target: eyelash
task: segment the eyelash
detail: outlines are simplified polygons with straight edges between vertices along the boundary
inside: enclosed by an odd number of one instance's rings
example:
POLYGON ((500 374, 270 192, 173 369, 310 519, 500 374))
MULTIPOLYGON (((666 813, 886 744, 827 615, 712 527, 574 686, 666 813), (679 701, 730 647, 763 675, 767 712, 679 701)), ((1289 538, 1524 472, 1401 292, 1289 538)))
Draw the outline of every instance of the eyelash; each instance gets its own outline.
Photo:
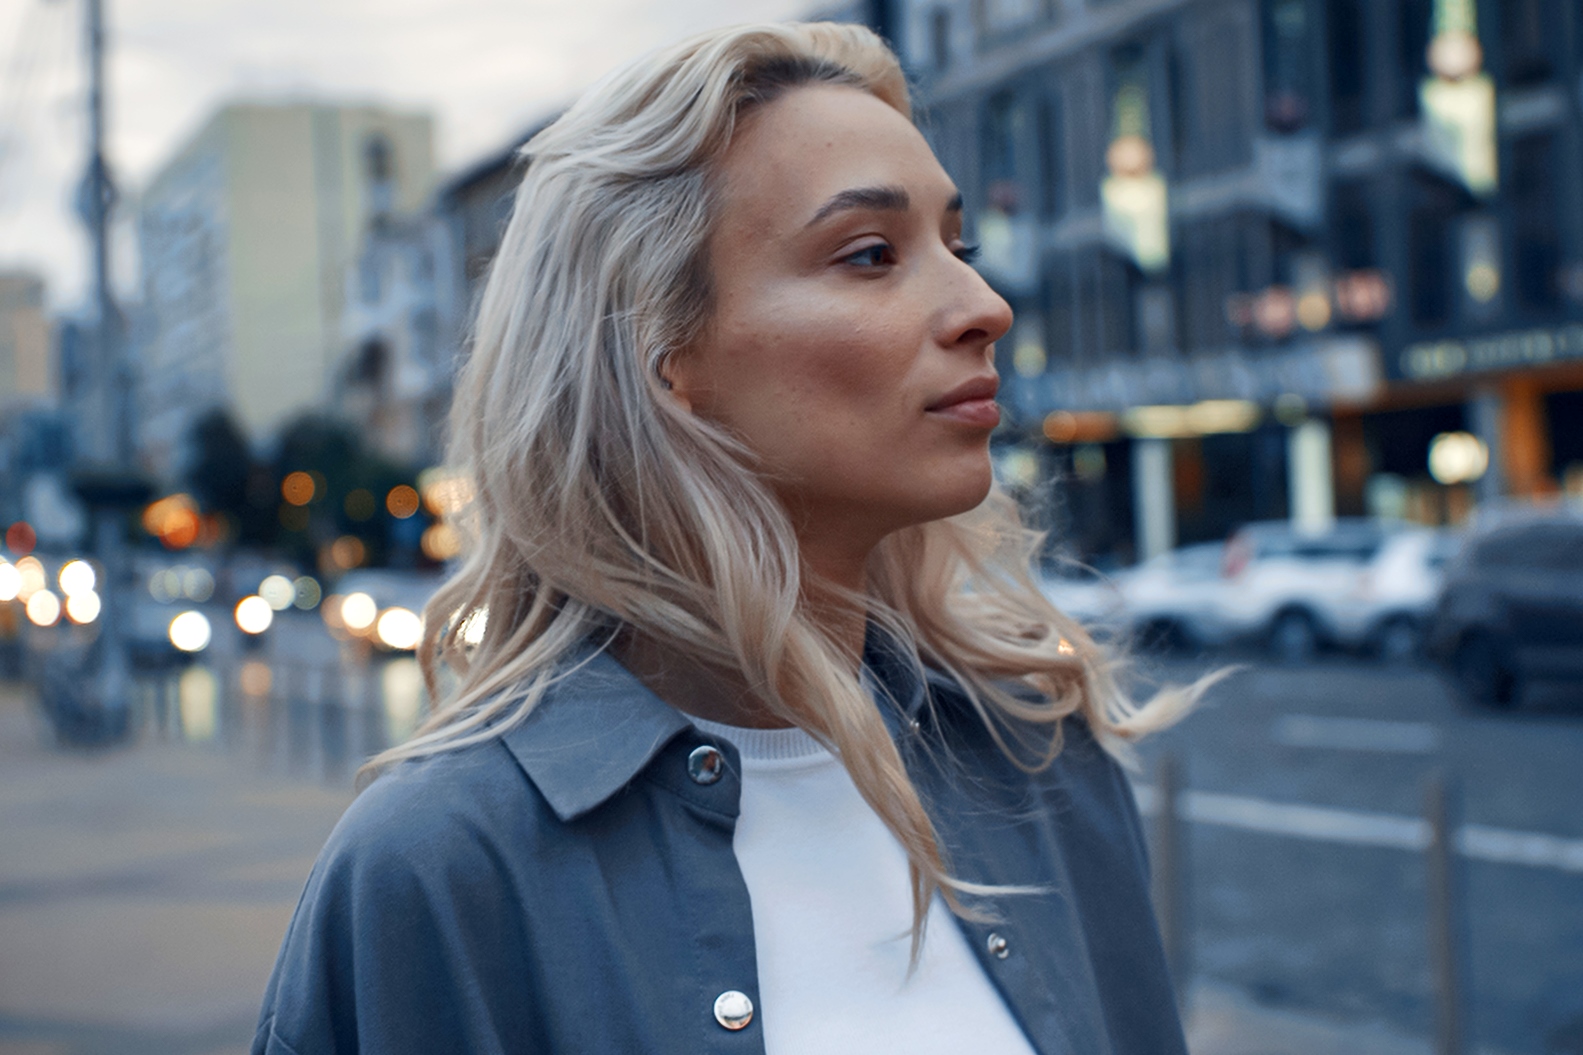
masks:
MULTIPOLYGON (((852 263, 862 256, 881 250, 888 256, 894 257, 894 249, 887 243, 878 243, 863 248, 850 254, 842 262, 852 263)), ((954 256, 965 263, 971 264, 977 260, 980 254, 980 246, 975 244, 962 246, 952 251, 954 256)), ((866 265, 872 267, 893 262, 893 260, 886 260, 881 262, 866 265)))

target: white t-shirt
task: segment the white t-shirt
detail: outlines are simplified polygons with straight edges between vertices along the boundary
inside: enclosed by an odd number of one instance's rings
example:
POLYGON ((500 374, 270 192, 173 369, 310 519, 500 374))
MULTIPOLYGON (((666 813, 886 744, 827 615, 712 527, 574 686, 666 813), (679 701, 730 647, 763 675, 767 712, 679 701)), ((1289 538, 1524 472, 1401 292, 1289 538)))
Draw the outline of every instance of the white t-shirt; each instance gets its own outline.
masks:
POLYGON ((1032 1048, 939 896, 932 906, 918 970, 908 977, 911 913, 908 862, 903 848, 861 796, 839 760, 801 729, 744 729, 693 718, 698 729, 736 745, 742 760, 741 802, 733 846, 751 898, 758 971, 760 1016, 768 1055, 907 1052, 911 1055, 1032 1055, 1032 1048))

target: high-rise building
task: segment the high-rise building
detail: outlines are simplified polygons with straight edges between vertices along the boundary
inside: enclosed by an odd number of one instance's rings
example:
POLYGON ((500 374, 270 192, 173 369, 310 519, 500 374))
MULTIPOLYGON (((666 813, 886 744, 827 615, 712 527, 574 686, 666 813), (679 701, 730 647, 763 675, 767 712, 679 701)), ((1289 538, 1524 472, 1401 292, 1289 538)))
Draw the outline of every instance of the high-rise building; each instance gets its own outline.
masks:
POLYGON ((222 108, 160 169, 138 201, 138 226, 146 318, 139 346, 139 434, 144 456, 158 473, 176 471, 191 422, 211 406, 228 405, 256 443, 268 437, 296 413, 323 400, 344 347, 343 322, 349 271, 374 220, 416 213, 425 206, 434 184, 433 123, 427 114, 393 112, 378 107, 308 103, 232 104, 222 108))
POLYGON ((1395 514, 1432 522, 1455 521, 1479 500, 1583 489, 1583 197, 1583 102, 1575 88, 1583 68, 1583 8, 1555 0, 899 0, 879 6, 915 84, 920 123, 964 192, 985 275, 1017 310, 1017 327, 999 349, 1011 464, 1062 513, 1056 530, 1086 558, 1141 556, 1180 541, 1216 539, 1244 520, 1289 516, 1315 525, 1347 513, 1395 514))

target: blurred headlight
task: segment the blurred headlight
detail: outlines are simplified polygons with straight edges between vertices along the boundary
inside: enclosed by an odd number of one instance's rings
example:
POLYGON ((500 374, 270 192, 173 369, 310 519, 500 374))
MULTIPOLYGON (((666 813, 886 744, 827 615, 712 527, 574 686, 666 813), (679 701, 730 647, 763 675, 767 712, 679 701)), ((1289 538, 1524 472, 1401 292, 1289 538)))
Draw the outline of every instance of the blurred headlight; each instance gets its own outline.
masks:
POLYGON ((57 623, 61 613, 61 605, 59 599, 48 589, 38 589, 30 595, 26 603, 26 612, 30 621, 41 627, 47 627, 57 623))
POLYGON ((201 612, 190 610, 181 613, 172 619, 167 632, 172 643, 178 650, 189 653, 196 653, 206 648, 210 642, 212 634, 210 622, 201 612))
POLYGON ((0 561, 0 602, 11 601, 17 597, 21 587, 21 576, 16 567, 4 561, 0 561))
POLYGON ((97 593, 91 589, 69 593, 65 605, 66 613, 73 622, 79 624, 89 624, 97 619, 101 610, 101 599, 97 593))
POLYGON ((343 598, 340 608, 341 620, 348 629, 360 633, 372 627, 378 615, 377 604, 369 594, 362 592, 355 592, 343 598))
POLYGON ((377 637, 386 647, 398 650, 411 650, 417 647, 422 638, 423 626, 420 617, 408 609, 401 607, 390 607, 379 616, 377 624, 377 637))
POLYGON ((93 592, 96 586, 96 575, 92 566, 85 561, 79 559, 70 561, 61 568, 58 574, 58 582, 63 592, 69 597, 78 594, 85 594, 93 592))
POLYGON ((265 599, 257 595, 251 595, 238 602, 234 614, 236 624, 243 632, 253 635, 261 634, 269 628, 273 621, 274 611, 265 599))

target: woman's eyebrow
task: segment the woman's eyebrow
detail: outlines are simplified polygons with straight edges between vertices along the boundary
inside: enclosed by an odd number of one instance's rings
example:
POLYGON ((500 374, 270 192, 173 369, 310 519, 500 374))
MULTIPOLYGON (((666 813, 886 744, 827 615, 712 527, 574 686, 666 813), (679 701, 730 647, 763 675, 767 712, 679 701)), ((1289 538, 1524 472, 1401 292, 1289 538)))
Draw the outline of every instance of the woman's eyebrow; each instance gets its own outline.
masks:
POLYGON ((819 208, 806 227, 812 227, 836 212, 855 209, 890 211, 907 211, 910 207, 910 197, 904 188, 893 186, 877 186, 847 189, 835 194, 819 208))

